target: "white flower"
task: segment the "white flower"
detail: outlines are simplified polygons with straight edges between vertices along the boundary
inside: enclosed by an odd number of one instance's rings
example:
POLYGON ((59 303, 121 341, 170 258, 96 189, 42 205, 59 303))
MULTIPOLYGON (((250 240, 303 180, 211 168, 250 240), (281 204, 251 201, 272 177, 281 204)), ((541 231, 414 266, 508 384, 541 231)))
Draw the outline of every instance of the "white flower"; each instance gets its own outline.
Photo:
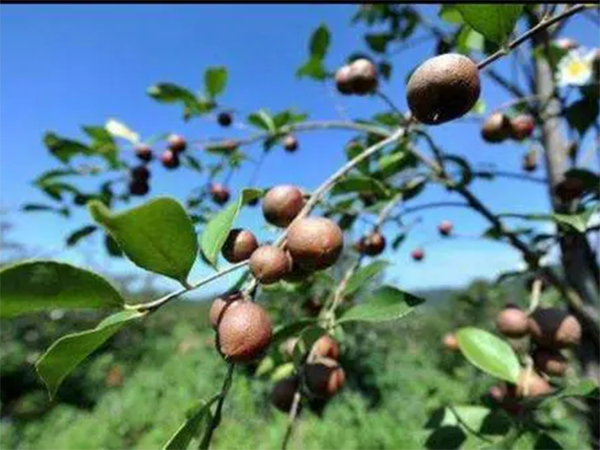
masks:
POLYGON ((557 82, 558 86, 562 87, 570 85, 581 86, 588 84, 592 81, 593 75, 592 61, 594 56, 594 50, 586 53, 581 49, 577 48, 569 52, 560 60, 557 70, 557 82))

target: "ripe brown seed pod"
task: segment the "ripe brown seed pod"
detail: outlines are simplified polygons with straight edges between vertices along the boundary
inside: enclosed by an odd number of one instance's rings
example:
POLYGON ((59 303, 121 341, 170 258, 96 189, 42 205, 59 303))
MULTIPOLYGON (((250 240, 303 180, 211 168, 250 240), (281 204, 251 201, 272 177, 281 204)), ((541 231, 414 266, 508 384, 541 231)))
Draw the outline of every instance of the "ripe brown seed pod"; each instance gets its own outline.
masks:
POLYGON ((287 242, 286 246, 294 262, 304 269, 314 271, 325 269, 335 264, 340 255, 343 248, 343 233, 337 224, 329 219, 318 217, 310 217, 297 220, 289 227, 287 235, 287 242))
POLYGON ((514 306, 509 306, 500 311, 496 317, 496 326, 499 332, 508 337, 513 338, 520 338, 525 336, 529 333, 528 317, 526 313, 514 306))
POLYGON ((518 382, 516 388, 516 397, 536 397, 549 394, 553 392, 552 386, 543 378, 539 374, 532 370, 522 369, 519 375, 518 382))
POLYGON ((281 380, 276 383, 271 393, 271 403, 279 410, 283 412, 288 413, 292 407, 295 394, 299 386, 299 381, 297 377, 293 376, 281 380))
POLYGON ((148 182, 145 180, 137 180, 133 179, 135 180, 130 181, 128 185, 129 192, 131 195, 140 196, 146 195, 150 189, 148 182))
POLYGON ((185 139, 181 136, 176 134, 171 134, 168 138, 168 146, 171 151, 175 153, 179 153, 184 151, 187 147, 187 143, 185 139))
POLYGON ((266 245, 258 248, 251 255, 249 264, 251 272, 258 281, 263 284, 272 284, 282 279, 284 275, 290 271, 291 267, 291 261, 288 254, 278 247, 266 245))
POLYGON ((419 248, 412 251, 411 254, 412 259, 416 261, 422 261, 425 255, 423 250, 419 248))
POLYGON ((231 263, 237 263, 249 259, 252 254, 258 247, 258 243, 254 234, 247 230, 241 229, 232 229, 229 234, 222 248, 222 254, 227 261, 231 263))
POLYGON ((510 137, 512 129, 510 119, 504 113, 496 112, 489 115, 482 124, 481 131, 481 135, 484 140, 490 143, 498 143, 503 141, 510 137))
POLYGON ((231 308, 225 309, 219 322, 217 330, 217 347, 219 351, 228 361, 236 363, 246 363, 254 361, 264 354, 270 344, 272 336, 272 327, 270 318, 264 309, 256 303, 246 300, 240 300, 231 308))
POLYGON ((292 153, 290 152, 295 152, 298 148, 298 139, 293 135, 286 135, 284 139, 283 140, 283 146, 285 150, 286 151, 292 153))
POLYGON ((450 351, 458 351, 460 347, 459 346, 458 341, 456 337, 453 333, 448 333, 443 337, 442 342, 442 346, 443 344, 444 348, 450 351))
POLYGON ((521 114, 514 118, 510 122, 510 134, 511 138, 518 141, 522 141, 526 139, 531 136, 533 132, 535 127, 535 123, 533 119, 530 115, 521 114))
POLYGON ((308 390, 317 397, 328 398, 336 394, 343 386, 345 382, 345 372, 338 362, 329 358, 319 358, 314 362, 306 365, 305 370, 305 380, 308 390))
POLYGON ((232 115, 228 112, 222 112, 218 114, 217 119, 218 123, 223 127, 229 127, 232 123, 232 115))
POLYGON ((376 67, 372 62, 364 58, 353 61, 350 65, 350 70, 349 75, 352 88, 352 92, 358 95, 365 95, 376 90, 378 83, 378 76, 376 67))
POLYGON ((453 223, 447 220, 443 220, 438 226, 438 230, 441 235, 445 237, 450 235, 453 229, 453 223))
POLYGON ((449 53, 431 58, 426 61, 417 68, 411 76, 407 85, 407 101, 412 114, 421 122, 425 124, 440 124, 460 117, 467 113, 474 106, 478 99, 481 92, 479 71, 475 63, 467 57, 459 54, 449 53))
POLYGON ((322 336, 313 344, 312 353, 315 357, 322 357, 329 358, 335 360, 339 360, 340 352, 340 347, 337 341, 329 335, 326 334, 322 336))
POLYGON ((305 203, 303 195, 301 190, 295 186, 289 185, 278 185, 268 190, 263 200, 263 215, 268 222, 279 227, 287 227, 294 219, 302 209, 305 203))
POLYGON ((359 253, 370 256, 376 256, 380 254, 384 251, 386 244, 385 237, 381 233, 377 232, 373 232, 367 236, 361 238, 355 245, 355 247, 359 253))
POLYGON ((536 170, 537 168, 537 153, 534 151, 528 151, 524 156, 523 158, 522 167, 524 171, 528 172, 532 172, 536 170))
POLYGON ((230 198, 230 193, 228 189, 223 185, 219 183, 212 183, 210 186, 209 191, 212 199, 216 204, 221 205, 227 203, 230 198))
POLYGON ((131 178, 135 181, 147 181, 150 177, 150 171, 145 165, 141 165, 139 166, 133 167, 130 171, 131 178))
POLYGON ((210 320, 212 327, 216 330, 225 312, 228 311, 236 305, 239 300, 240 302, 244 298, 241 292, 237 291, 236 292, 225 294, 214 299, 211 305, 209 314, 210 320))
POLYGON ((568 366, 566 358, 558 351, 555 351, 542 348, 538 348, 533 355, 533 359, 536 369, 551 376, 564 376, 568 366))
POLYGON ((539 308, 529 317, 529 331, 534 341, 539 345, 546 348, 554 349, 558 349, 579 344, 582 332, 580 323, 574 316, 563 310, 558 308, 539 308))
POLYGON ((144 144, 141 144, 135 147, 135 153, 138 159, 139 159, 144 162, 148 162, 152 160, 153 158, 153 153, 151 149, 148 145, 144 144))
POLYGON ((351 76, 351 69, 349 65, 344 65, 336 71, 335 78, 336 86, 339 92, 344 95, 348 95, 353 93, 353 88, 351 76))
POLYGON ((174 169, 180 166, 180 161, 178 155, 174 152, 170 150, 166 150, 161 154, 160 159, 163 166, 168 169, 174 169))

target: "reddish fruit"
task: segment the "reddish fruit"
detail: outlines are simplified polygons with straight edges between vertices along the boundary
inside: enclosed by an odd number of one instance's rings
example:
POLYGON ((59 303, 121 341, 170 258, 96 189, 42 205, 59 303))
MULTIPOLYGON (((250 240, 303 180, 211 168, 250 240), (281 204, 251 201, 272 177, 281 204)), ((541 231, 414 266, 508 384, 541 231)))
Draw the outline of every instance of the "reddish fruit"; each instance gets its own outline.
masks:
POLYGON ((283 140, 283 146, 286 151, 292 153, 290 152, 295 152, 298 148, 298 141, 296 137, 292 135, 287 135, 283 140))
POLYGON ((144 165, 133 167, 130 171, 131 178, 135 181, 147 181, 150 177, 150 172, 148 168, 144 165))
POLYGON ((237 291, 232 293, 226 294, 216 298, 212 303, 209 314, 210 320, 212 327, 216 330, 225 312, 236 306, 237 302, 243 300, 243 296, 241 292, 237 291))
POLYGON ((572 315, 567 312, 557 308, 549 308, 543 309, 539 308, 529 317, 529 330, 532 337, 537 344, 543 347, 553 349, 558 349, 580 344, 582 330, 579 321, 572 315))
POLYGON ((498 143, 507 139, 511 134, 511 128, 512 130, 510 119, 502 113, 496 112, 488 116, 483 123, 481 129, 481 136, 486 142, 493 143, 498 143))
POLYGON ((411 255, 412 259, 416 261, 422 261, 425 255, 423 250, 419 248, 412 251, 411 255))
POLYGON ((272 336, 272 327, 270 319, 265 310, 256 303, 246 300, 236 302, 235 307, 225 309, 218 324, 217 333, 217 347, 219 351, 228 361, 236 363, 246 363, 254 361, 263 355, 270 344, 272 336))
POLYGON ((186 147, 187 149, 187 144, 186 140, 182 136, 174 134, 171 134, 168 138, 168 146, 171 151, 175 153, 179 153, 185 151, 186 147))
POLYGON ((456 337, 453 333, 448 333, 443 337, 442 342, 444 348, 450 351, 458 351, 460 347, 459 346, 458 341, 456 337))
POLYGON ((305 370, 305 377, 306 385, 310 392, 317 397, 325 398, 329 398, 336 394, 343 386, 345 382, 345 372, 338 362, 329 358, 320 358, 314 362, 306 365, 305 370))
POLYGON ((271 393, 271 403, 280 411, 287 413, 291 410, 293 403, 295 394, 298 390, 299 386, 299 381, 297 377, 293 376, 278 381, 275 385, 271 393))
POLYGON ((143 180, 132 180, 131 182, 130 180, 128 187, 129 187, 129 191, 131 195, 140 196, 146 195, 149 191, 149 185, 147 181, 143 180))
POLYGON ((345 65, 336 71, 335 78, 336 86, 339 92, 344 95, 348 95, 353 93, 353 88, 351 76, 351 69, 349 65, 345 65))
POLYGON ((355 245, 356 250, 360 253, 365 255, 372 256, 376 256, 380 254, 384 251, 386 244, 385 238, 382 234, 378 232, 374 232, 367 236, 360 239, 355 245))
POLYGON ((533 132, 535 127, 535 123, 532 117, 528 115, 520 115, 511 120, 510 124, 510 128, 511 138, 518 141, 522 141, 530 137, 533 132))
POLYGON ((334 360, 338 360, 340 355, 340 347, 336 340, 329 335, 326 334, 322 336, 313 344, 312 353, 315 357, 323 357, 330 358, 334 360))
POLYGON ((237 263, 249 259, 252 254, 258 247, 258 243, 255 236, 250 231, 241 229, 232 229, 229 234, 222 248, 222 254, 227 261, 231 263, 237 263))
POLYGON ((373 92, 376 90, 378 83, 378 76, 376 67, 371 61, 362 58, 354 61, 350 64, 350 80, 352 87, 352 93, 359 95, 365 95, 373 92))
POLYGON ((263 215, 268 222, 274 225, 282 228, 286 227, 294 220, 305 204, 303 195, 301 190, 294 186, 290 185, 279 185, 268 190, 263 200, 263 215))
POLYGON ((230 194, 228 188, 223 185, 219 183, 212 183, 210 186, 210 194, 212 199, 216 204, 221 205, 227 203, 230 198, 230 194))
POLYGON ((341 229, 336 223, 329 219, 318 217, 310 217, 297 220, 289 227, 287 235, 287 248, 294 262, 304 269, 313 271, 325 269, 335 264, 340 255, 343 248, 343 235, 341 229))
POLYGON ((177 153, 174 152, 170 150, 166 150, 161 154, 160 159, 163 166, 168 169, 173 169, 179 167, 180 163, 179 157, 178 157, 177 153))
POLYGON ((537 373, 535 371, 523 369, 519 375, 518 382, 516 388, 516 396, 525 398, 532 397, 536 397, 549 394, 553 392, 553 389, 549 383, 537 373))
POLYGON ((469 112, 476 103, 481 93, 479 71, 476 64, 466 56, 450 53, 428 59, 415 70, 408 81, 406 92, 408 105, 414 117, 424 124, 440 124, 460 117, 469 112))
POLYGON ((137 158, 144 162, 148 162, 152 160, 153 158, 153 153, 151 149, 148 145, 143 144, 139 144, 141 145, 136 146, 135 151, 137 158))
POLYGON ((263 284, 272 284, 282 279, 286 273, 290 272, 291 266, 291 261, 288 254, 278 247, 265 245, 258 248, 251 255, 249 264, 251 272, 258 281, 263 284))
POLYGON ((568 367, 566 358, 558 351, 555 351, 542 348, 538 348, 533 355, 533 359, 536 369, 551 376, 564 376, 568 367))
POLYGON ((502 310, 496 317, 496 326, 499 332, 510 338, 520 338, 526 336, 529 330, 528 318, 527 314, 519 309, 515 306, 510 306, 502 310))
POLYGON ((222 112, 218 114, 217 119, 218 123, 223 127, 229 127, 232 123, 232 116, 230 113, 226 112, 222 112))
POLYGON ((452 233, 453 227, 453 223, 447 220, 443 220, 438 226, 438 229, 439 233, 443 236, 448 236, 452 233))

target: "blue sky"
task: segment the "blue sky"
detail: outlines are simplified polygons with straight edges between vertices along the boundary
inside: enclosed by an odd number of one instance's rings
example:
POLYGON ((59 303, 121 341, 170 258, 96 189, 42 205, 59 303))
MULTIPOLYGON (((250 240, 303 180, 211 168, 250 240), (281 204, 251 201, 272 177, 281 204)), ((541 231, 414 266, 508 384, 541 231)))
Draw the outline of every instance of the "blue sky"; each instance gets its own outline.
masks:
MULTIPOLYGON (((24 202, 45 202, 45 197, 30 185, 35 176, 58 165, 40 142, 43 132, 50 129, 67 136, 81 137, 81 124, 103 124, 110 116, 121 120, 145 137, 158 132, 178 132, 193 140, 222 135, 222 130, 205 120, 182 123, 178 106, 161 106, 146 96, 146 89, 157 82, 170 81, 199 90, 204 69, 212 65, 227 65, 230 83, 221 101, 246 113, 264 106, 273 112, 290 106, 310 113, 311 119, 335 119, 366 116, 384 107, 377 99, 339 97, 332 86, 294 78, 295 69, 305 60, 309 33, 322 22, 332 30, 333 40, 327 63, 334 68, 352 51, 365 49, 360 28, 350 26, 354 5, 1 5, 0 10, 0 178, 1 206, 9 211, 15 229, 11 237, 35 249, 36 255, 73 262, 107 272, 141 271, 128 263, 105 257, 96 238, 75 249, 66 249, 62 240, 68 232, 90 221, 84 210, 67 220, 44 213, 24 214, 17 210, 24 202)), ((389 276, 407 289, 464 284, 476 277, 490 277, 519 265, 519 255, 509 248, 493 242, 470 239, 439 240, 435 227, 442 218, 455 221, 458 235, 474 237, 486 228, 486 223, 471 211, 456 208, 447 210, 430 210, 411 217, 422 220, 400 251, 387 255, 393 264, 389 276), (409 258, 410 249, 427 242, 425 262, 415 265, 409 258)), ((344 161, 342 149, 349 136, 344 132, 301 134, 301 149, 293 157, 279 150, 271 153, 260 173, 259 184, 293 183, 312 190, 344 161)), ((434 135, 450 152, 465 156, 477 163, 495 163, 500 169, 518 172, 524 147, 510 143, 495 146, 483 145, 476 124, 462 121, 435 128, 434 135)), ((497 211, 545 211, 548 206, 542 186, 510 180, 475 184, 476 192, 497 211)), ((398 54, 394 59, 396 77, 382 89, 404 110, 404 75, 433 52, 429 42, 398 54)), ((156 166, 151 193, 182 198, 196 184, 192 172, 167 172, 156 166)), ((573 19, 564 32, 590 48, 598 46, 597 29, 587 20, 573 19)), ((258 209, 243 212, 238 223, 256 230, 261 237, 271 237, 272 231, 265 229, 258 209)), ((508 99, 485 77, 482 97, 492 108, 508 99)), ((435 200, 453 200, 443 189, 432 188, 414 204, 435 200)), ((248 183, 253 167, 247 165, 230 185, 236 191, 248 183)), ((497 68, 512 77, 510 61, 500 61, 497 68)), ((422 4, 423 11, 433 18, 438 7, 422 4)), ((194 279, 207 271, 199 266, 194 273, 194 279)), ((221 283, 211 289, 222 289, 221 283)))

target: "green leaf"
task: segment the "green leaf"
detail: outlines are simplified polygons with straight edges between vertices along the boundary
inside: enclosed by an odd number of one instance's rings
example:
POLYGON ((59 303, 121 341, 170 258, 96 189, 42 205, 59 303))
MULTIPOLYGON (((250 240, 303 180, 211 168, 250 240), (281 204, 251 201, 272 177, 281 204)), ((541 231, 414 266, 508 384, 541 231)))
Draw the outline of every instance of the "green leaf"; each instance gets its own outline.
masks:
POLYGON ((326 25, 322 24, 314 31, 311 37, 309 47, 311 57, 318 58, 316 59, 322 60, 327 53, 330 43, 330 33, 326 25))
POLYGON ((272 116, 264 109, 261 109, 255 113, 251 113, 248 117, 248 122, 257 127, 266 131, 273 133, 277 132, 277 127, 272 116))
POLYGON ((379 260, 373 262, 370 264, 357 270, 349 279, 344 290, 343 296, 351 295, 363 287, 372 279, 381 273, 389 264, 387 261, 379 260))
POLYGON ((599 398, 599 391, 598 386, 594 380, 588 379, 583 379, 576 384, 568 387, 562 390, 557 393, 556 398, 577 397, 584 397, 599 398))
POLYGON ((73 156, 81 154, 84 155, 92 155, 93 151, 92 149, 80 142, 74 140, 63 138, 52 132, 47 132, 43 139, 44 143, 51 153, 63 163, 69 163, 73 156))
POLYGON ((378 166, 377 177, 385 179, 395 175, 405 169, 415 165, 416 159, 412 153, 406 153, 403 149, 399 149, 384 155, 378 160, 378 166))
POLYGON ((541 433, 536 440, 534 444, 534 450, 562 450, 564 447, 554 438, 550 435, 546 433, 541 433))
POLYGON ((394 39, 394 35, 389 33, 368 33, 370 34, 365 34, 364 38, 366 42, 370 49, 377 53, 386 53, 388 44, 394 39))
POLYGON ((201 401, 187 412, 185 421, 165 445, 162 449, 167 450, 183 450, 187 449, 191 440, 198 435, 200 426, 207 413, 210 412, 210 407, 220 398, 220 394, 216 394, 207 401, 201 401))
POLYGON ((318 81, 322 81, 327 79, 328 74, 323 63, 322 59, 313 57, 311 57, 308 61, 297 70, 296 75, 299 78, 308 77, 318 81))
POLYGON ((34 180, 33 184, 38 186, 42 186, 48 184, 53 181, 57 178, 61 178, 67 176, 76 175, 79 173, 72 169, 55 169, 42 173, 40 176, 34 180))
POLYGON ((139 206, 117 214, 112 214, 101 202, 93 201, 88 204, 89 209, 95 221, 103 226, 114 239, 128 258, 137 265, 152 272, 162 274, 184 283, 196 259, 198 247, 197 239, 192 221, 180 203, 171 198, 161 197, 149 201, 139 206))
POLYGON ((271 343, 271 347, 273 348, 288 338, 296 335, 302 332, 307 328, 312 325, 316 323, 316 319, 302 319, 295 322, 285 325, 281 326, 275 330, 271 343))
POLYGON ((341 316, 338 322, 340 323, 352 321, 357 321, 380 322, 400 319, 413 311, 415 307, 424 302, 424 300, 405 292, 399 290, 391 286, 384 286, 377 290, 364 302, 352 307, 341 316))
POLYGON ((242 206, 255 198, 259 198, 262 194, 262 190, 252 189, 244 189, 242 193, 235 202, 232 203, 210 220, 201 236, 201 250, 204 258, 215 268, 219 253, 229 234, 232 228, 236 218, 242 206))
POLYGON ((184 106, 184 117, 186 120, 195 115, 199 116, 211 111, 214 107, 214 103, 198 97, 188 90, 182 87, 172 83, 160 83, 149 88, 147 92, 149 96, 162 103, 182 103, 184 106))
POLYGON ((595 122, 598 116, 600 109, 598 102, 598 98, 588 97, 583 97, 566 108, 565 115, 568 122, 571 127, 577 130, 582 137, 595 122))
POLYGON ((29 212, 51 212, 63 215, 63 216, 68 217, 70 214, 68 208, 56 208, 52 206, 42 204, 34 203, 29 203, 22 206, 22 211, 29 212))
POLYGON ((58 388, 64 379, 73 369, 121 328, 127 322, 142 317, 145 313, 134 311, 121 311, 106 318, 93 329, 64 336, 52 344, 36 363, 36 370, 46 385, 51 399, 55 395, 58 388))
POLYGON ((483 51, 485 42, 485 39, 483 35, 467 25, 463 25, 460 30, 456 39, 456 45, 457 51, 464 54, 468 54, 473 51, 483 51))
POLYGON ((225 88, 227 83, 228 75, 227 69, 223 66, 222 66, 208 68, 205 72, 204 76, 205 88, 206 92, 209 98, 213 99, 223 92, 225 88))
POLYGON ((2 290, 2 297, 0 301, 0 317, 12 317, 20 314, 60 308, 119 308, 123 306, 124 300, 116 289, 102 277, 94 273, 68 264, 51 261, 29 261, 3 268, 0 272, 0 283, 2 290))
POLYGON ((456 7, 465 21, 474 29, 485 36, 486 38, 499 44, 503 44, 514 29, 523 8, 523 4, 457 4, 456 7))
POLYGON ((129 128, 123 123, 111 118, 106 122, 105 129, 113 136, 121 138, 126 140, 132 143, 132 144, 136 144, 140 142, 139 134, 133 131, 129 128))
POLYGON ((597 209, 598 208, 592 207, 580 213, 576 214, 563 214, 553 213, 552 217, 558 224, 565 225, 581 233, 585 233, 588 224, 592 216, 597 209))
POLYGON ((519 361, 514 351, 508 343, 494 335, 486 331, 472 327, 466 327, 460 329, 456 334, 460 349, 469 362, 481 370, 491 375, 512 383, 516 383, 519 375, 520 369, 519 361))
POLYGON ((331 195, 338 195, 355 192, 362 192, 373 193, 380 198, 385 198, 390 195, 389 191, 381 182, 376 179, 362 175, 351 175, 345 177, 338 181, 331 191, 331 195))
POLYGON ((453 406, 441 408, 435 411, 430 417, 424 428, 437 428, 447 426, 457 426, 469 433, 476 432, 481 434, 494 435, 501 435, 506 433, 510 427, 511 423, 510 419, 505 415, 482 406, 469 406, 453 406))
POLYGON ((462 14, 457 10, 456 5, 452 4, 442 4, 440 10, 438 14, 439 18, 447 22, 455 24, 463 24, 462 14))
POLYGON ((94 225, 89 225, 81 228, 73 232, 67 237, 66 242, 67 246, 70 247, 75 246, 79 241, 85 237, 90 235, 96 231, 98 227, 94 225))

